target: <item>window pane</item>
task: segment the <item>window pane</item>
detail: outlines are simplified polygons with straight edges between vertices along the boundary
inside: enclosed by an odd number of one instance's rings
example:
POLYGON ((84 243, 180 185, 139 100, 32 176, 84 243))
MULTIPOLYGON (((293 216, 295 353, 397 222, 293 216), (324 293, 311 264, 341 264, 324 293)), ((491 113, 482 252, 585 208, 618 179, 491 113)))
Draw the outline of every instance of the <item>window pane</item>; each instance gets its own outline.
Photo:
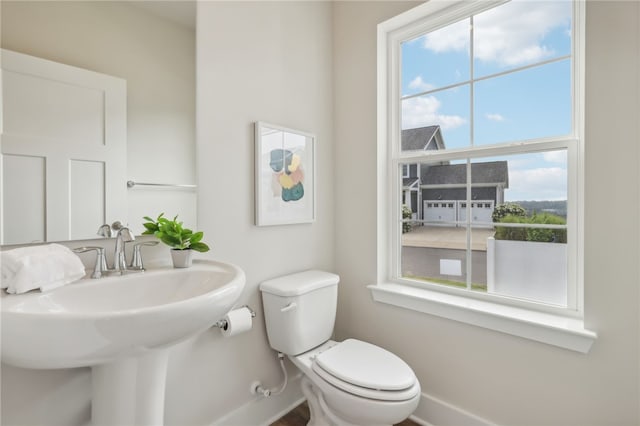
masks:
POLYGON ((549 212, 566 216, 567 184, 567 156, 566 149, 546 152, 507 156, 503 158, 496 159, 496 161, 508 161, 508 187, 504 192, 505 202, 521 202, 528 213, 541 212, 549 212), (552 201, 562 204, 542 204, 541 201, 552 201), (526 201, 534 202, 528 205, 526 201))
POLYGON ((402 151, 468 147, 470 143, 470 123, 469 116, 470 94, 469 85, 459 87, 413 98, 402 100, 402 151))
MULTIPOLYGON (((467 275, 466 270, 466 227, 447 224, 427 223, 423 224, 415 223, 402 234, 401 261, 401 277, 423 282, 427 282, 460 288, 466 288, 467 275)), ((442 203, 438 206, 445 206, 449 203, 442 203)))
MULTIPOLYGON (((470 290, 483 293, 487 293, 487 245, 489 238, 493 237, 495 231, 493 227, 480 224, 476 221, 471 222, 470 229, 470 253, 472 261, 471 268, 470 290)), ((480 203, 472 202, 472 217, 485 213, 483 210, 493 210, 485 206, 485 203, 480 203)))
POLYGON ((453 84, 468 81, 470 77, 469 49, 470 37, 470 19, 458 22, 401 44, 402 64, 402 92, 403 96, 429 91, 453 84))
POLYGON ((571 64, 569 59, 549 64, 477 82, 475 86, 474 99, 474 144, 478 145, 564 135, 570 134, 572 121, 571 110, 571 64))
POLYGON ((572 5, 570 1, 540 2, 513 0, 513 1, 489 10, 474 17, 474 71, 475 78, 571 54, 571 25, 572 5))
POLYGON ((485 262, 473 263, 472 283, 486 283, 486 290, 474 286, 474 290, 567 307, 567 233, 566 226, 567 204, 567 158, 565 150, 547 152, 508 156, 492 159, 474 160, 472 164, 472 180, 479 187, 472 190, 475 206, 472 222, 472 249, 485 254, 485 262), (481 235, 489 229, 490 235, 481 235), (505 171, 509 175, 504 183, 505 171), (488 208, 492 201, 496 207, 488 208), (495 222, 489 227, 487 221, 495 222))

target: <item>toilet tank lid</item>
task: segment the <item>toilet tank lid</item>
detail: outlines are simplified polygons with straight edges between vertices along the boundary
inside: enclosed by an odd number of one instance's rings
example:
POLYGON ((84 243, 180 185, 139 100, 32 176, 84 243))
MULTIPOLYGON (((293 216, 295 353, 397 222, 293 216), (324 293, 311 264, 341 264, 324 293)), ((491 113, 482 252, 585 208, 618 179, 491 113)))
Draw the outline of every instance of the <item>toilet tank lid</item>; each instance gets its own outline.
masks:
POLYGON ((339 276, 335 274, 323 271, 315 270, 309 270, 302 272, 296 273, 268 280, 261 283, 260 288, 261 292, 269 293, 274 295, 288 297, 301 295, 321 288, 338 284, 339 280, 339 276))

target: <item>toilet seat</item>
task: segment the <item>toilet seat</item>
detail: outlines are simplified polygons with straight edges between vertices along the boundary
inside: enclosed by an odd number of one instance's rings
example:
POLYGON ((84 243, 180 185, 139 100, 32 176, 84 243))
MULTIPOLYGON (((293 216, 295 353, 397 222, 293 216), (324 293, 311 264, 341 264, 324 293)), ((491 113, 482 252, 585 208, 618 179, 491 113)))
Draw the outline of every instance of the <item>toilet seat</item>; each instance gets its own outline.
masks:
POLYGON ((404 401, 414 398, 420 390, 416 377, 410 367, 401 359, 392 353, 372 344, 353 339, 348 339, 332 347, 316 356, 311 369, 321 378, 332 385, 344 391, 357 396, 384 401, 404 401))

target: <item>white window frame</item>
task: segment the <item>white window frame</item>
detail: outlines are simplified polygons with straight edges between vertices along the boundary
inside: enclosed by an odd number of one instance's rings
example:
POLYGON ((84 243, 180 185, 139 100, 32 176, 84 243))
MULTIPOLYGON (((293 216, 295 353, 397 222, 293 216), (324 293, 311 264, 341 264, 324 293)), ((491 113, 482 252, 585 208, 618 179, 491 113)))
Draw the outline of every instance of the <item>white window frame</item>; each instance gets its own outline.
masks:
POLYGON ((377 254, 377 283, 370 286, 374 300, 471 324, 584 353, 588 352, 597 335, 584 327, 583 274, 584 124, 584 1, 575 1, 572 27, 573 47, 573 120, 572 133, 567 137, 543 139, 519 143, 478 146, 464 151, 467 158, 479 158, 566 148, 568 155, 568 234, 572 236, 568 244, 569 307, 565 308, 429 284, 421 285, 399 278, 401 236, 398 224, 401 220, 400 204, 401 196, 397 183, 401 177, 401 164, 424 161, 446 161, 458 157, 461 151, 455 149, 425 153, 403 152, 399 149, 401 130, 401 90, 400 83, 401 43, 506 2, 505 0, 452 1, 446 0, 432 0, 378 25, 378 107, 377 111, 378 133, 378 166, 377 189, 378 193, 377 254))

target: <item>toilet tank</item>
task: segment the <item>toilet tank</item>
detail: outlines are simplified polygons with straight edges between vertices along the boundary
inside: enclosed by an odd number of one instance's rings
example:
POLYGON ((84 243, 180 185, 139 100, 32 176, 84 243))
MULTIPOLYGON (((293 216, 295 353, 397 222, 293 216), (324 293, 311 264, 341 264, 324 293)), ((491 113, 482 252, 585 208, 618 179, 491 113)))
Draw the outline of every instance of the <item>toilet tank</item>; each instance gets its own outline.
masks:
POLYGON ((340 276, 327 272, 315 270, 310 270, 273 279, 261 283, 260 288, 262 295, 266 326, 270 346, 275 350, 290 355, 297 355, 320 345, 331 338, 334 326, 337 304, 337 286, 340 276))

